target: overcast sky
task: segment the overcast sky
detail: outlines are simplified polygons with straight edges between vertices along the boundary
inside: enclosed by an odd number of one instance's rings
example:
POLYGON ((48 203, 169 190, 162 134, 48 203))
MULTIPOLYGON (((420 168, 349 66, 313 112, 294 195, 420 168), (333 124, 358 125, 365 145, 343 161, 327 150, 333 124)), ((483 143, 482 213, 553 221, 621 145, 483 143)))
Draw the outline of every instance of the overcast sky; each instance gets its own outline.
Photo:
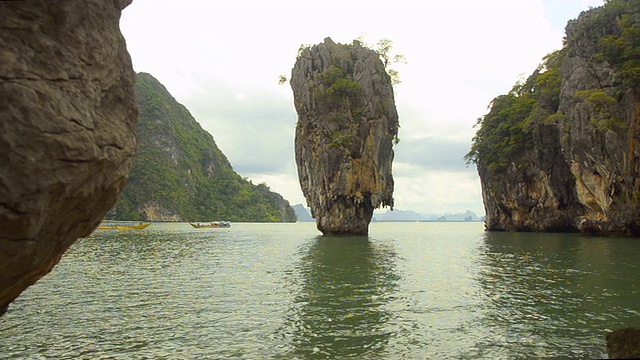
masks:
POLYGON ((548 53, 561 48, 566 22, 577 17, 582 10, 602 5, 603 0, 443 0, 403 1, 352 0, 228 1, 198 0, 136 0, 122 12, 121 26, 136 72, 147 72, 157 78, 179 102, 186 106, 205 130, 209 131, 236 171, 256 183, 266 182, 271 189, 283 195, 292 205, 305 202, 298 181, 293 148, 296 119, 291 86, 278 84, 279 75, 290 76, 298 48, 303 44, 317 44, 330 36, 335 42, 348 43, 360 37, 370 45, 385 37, 393 42, 393 52, 406 56, 407 63, 394 66, 399 72, 401 83, 395 87, 395 98, 401 126, 393 164, 395 208, 427 214, 472 211, 479 215, 484 214, 479 180, 475 167, 466 165, 462 157, 468 152, 477 119, 487 112, 487 106, 494 97, 508 92, 517 81, 527 77, 548 53))

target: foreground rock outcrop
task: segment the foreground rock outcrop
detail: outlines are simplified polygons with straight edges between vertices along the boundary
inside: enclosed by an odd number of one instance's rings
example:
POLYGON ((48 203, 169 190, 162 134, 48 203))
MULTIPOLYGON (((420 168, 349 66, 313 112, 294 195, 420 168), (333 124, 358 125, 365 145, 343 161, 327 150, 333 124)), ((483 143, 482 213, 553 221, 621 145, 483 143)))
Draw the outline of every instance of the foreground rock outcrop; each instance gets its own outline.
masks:
POLYGON ((326 235, 366 235, 375 208, 382 206, 393 206, 393 179, 392 175, 393 141, 397 140, 398 120, 391 81, 378 54, 355 41, 350 45, 337 44, 327 37, 324 42, 302 50, 292 71, 291 81, 298 118, 295 141, 295 153, 301 187, 319 230, 326 235))
POLYGON ((486 229, 491 230, 524 231, 569 231, 606 235, 640 235, 640 76, 640 63, 637 58, 639 51, 637 35, 640 31, 640 2, 626 0, 610 0, 602 7, 583 12, 577 20, 570 21, 566 29, 566 43, 563 49, 547 56, 543 65, 523 83, 516 85, 509 94, 497 97, 492 103, 490 112, 482 119, 468 159, 477 163, 482 185, 486 214, 486 229))
POLYGON ((137 114, 133 91, 134 73, 119 26, 121 10, 132 1, 70 0, 66 1, 0 1, 0 96, 0 315, 5 312, 9 304, 25 289, 51 270, 71 244, 79 238, 89 235, 116 200, 125 183, 135 150, 135 122, 137 114))
POLYGON ((636 359, 640 358, 640 329, 636 328, 624 328, 607 333, 606 338, 606 345, 609 359, 636 359))

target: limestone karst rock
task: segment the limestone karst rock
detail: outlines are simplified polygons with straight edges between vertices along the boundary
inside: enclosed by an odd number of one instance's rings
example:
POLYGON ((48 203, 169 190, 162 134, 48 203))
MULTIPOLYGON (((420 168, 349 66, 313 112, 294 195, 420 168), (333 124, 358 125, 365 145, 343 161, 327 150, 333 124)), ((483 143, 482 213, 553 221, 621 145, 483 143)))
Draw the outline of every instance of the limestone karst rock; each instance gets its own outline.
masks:
MULTIPOLYGON (((640 82, 627 80, 629 70, 635 71, 633 78, 637 79, 640 68, 635 54, 630 61, 623 57, 615 58, 609 55, 605 40, 614 38, 624 43, 627 52, 636 51, 626 37, 632 28, 638 33, 640 13, 640 5, 637 1, 617 0, 582 14, 577 20, 570 21, 566 28, 567 33, 566 58, 563 62, 561 72, 563 80, 560 91, 559 112, 565 114, 558 125, 561 130, 560 145, 565 160, 575 178, 575 193, 584 210, 575 220, 575 226, 580 232, 593 234, 640 235, 640 82), (622 16, 636 19, 632 27, 623 30, 622 16)), ((633 43, 637 44, 637 34, 633 43)))
POLYGON ((295 212, 281 195, 270 190, 266 184, 254 184, 235 172, 230 162, 217 145, 212 135, 203 129, 186 107, 179 103, 160 82, 149 73, 137 73, 135 91, 139 112, 136 137, 138 146, 127 184, 114 207, 106 215, 104 219, 152 221, 209 221, 214 218, 230 221, 276 222, 281 221, 296 222, 295 212))
POLYGON ((327 38, 322 43, 302 50, 292 71, 291 82, 298 119, 295 140, 295 152, 300 184, 318 228, 324 235, 366 235, 374 209, 383 206, 393 206, 393 179, 392 174, 393 142, 396 138, 399 125, 391 81, 378 54, 355 41, 349 45, 338 44, 327 38))
POLYGON ((564 48, 548 56, 543 64, 524 83, 516 85, 512 91, 493 100, 490 111, 482 120, 469 157, 477 163, 483 191, 487 230, 526 231, 567 231, 606 235, 640 235, 640 90, 637 35, 639 29, 640 3, 626 0, 610 0, 600 7, 583 12, 578 19, 568 22, 564 48))
POLYGON ((137 112, 133 90, 134 72, 119 26, 121 12, 132 0, 69 0, 65 1, 0 1, 0 110, 0 314, 6 312, 8 305, 25 289, 51 270, 71 244, 79 238, 89 235, 116 200, 125 183, 135 150, 135 123, 137 112))

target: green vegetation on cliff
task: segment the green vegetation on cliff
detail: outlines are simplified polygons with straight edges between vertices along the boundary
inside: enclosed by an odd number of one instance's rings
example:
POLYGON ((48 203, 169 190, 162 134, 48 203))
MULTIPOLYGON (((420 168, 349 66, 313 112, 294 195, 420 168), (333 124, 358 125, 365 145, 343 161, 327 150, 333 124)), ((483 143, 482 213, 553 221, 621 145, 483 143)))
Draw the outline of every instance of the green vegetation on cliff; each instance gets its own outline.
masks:
POLYGON ((608 0, 603 6, 586 11, 567 24, 564 48, 546 57, 542 65, 524 82, 516 85, 508 94, 496 97, 491 103, 489 112, 477 121, 477 131, 466 159, 476 164, 481 179, 486 212, 486 227, 490 230, 531 231, 578 231, 592 234, 615 235, 636 235, 640 233, 639 216, 640 186, 637 180, 640 173, 640 128, 638 124, 640 111, 640 0, 608 0))
POLYGON ((597 51, 594 55, 597 59, 608 62, 614 69, 620 81, 627 87, 640 88, 640 16, 640 3, 636 0, 610 0, 601 8, 591 10, 594 18, 588 23, 584 23, 583 28, 577 31, 588 31, 594 35, 605 34, 600 38, 597 51))
POLYGON ((468 162, 481 163, 490 170, 500 170, 512 163, 518 162, 520 167, 528 165, 520 161, 525 152, 532 149, 534 144, 531 125, 534 121, 553 122, 557 115, 561 82, 560 67, 564 54, 561 50, 546 56, 544 61, 524 83, 519 83, 507 94, 496 97, 491 103, 489 113, 479 119, 476 125, 478 130, 473 140, 471 149, 465 158, 468 162))
POLYGON ((241 221, 296 221, 295 212, 280 195, 271 191, 266 184, 255 185, 244 179, 234 171, 224 154, 218 148, 212 136, 201 127, 185 107, 178 103, 157 80, 148 74, 139 73, 135 89, 139 109, 138 130, 137 134, 138 148, 128 182, 118 202, 108 215, 109 219, 128 220, 170 220, 195 221, 218 220, 241 221))
POLYGON ((565 48, 548 55, 541 66, 522 84, 517 84, 508 94, 496 97, 491 103, 489 113, 478 120, 478 130, 472 142, 471 151, 465 156, 468 162, 481 163, 490 170, 502 170, 509 164, 518 162, 526 151, 533 148, 533 136, 530 125, 536 121, 546 124, 559 124, 564 115, 558 111, 562 78, 560 74, 561 65, 568 51, 579 51, 587 53, 595 62, 607 62, 614 70, 621 85, 616 93, 611 89, 598 88, 576 91, 576 100, 585 102, 595 114, 590 123, 593 128, 601 132, 611 130, 618 132, 626 130, 626 125, 610 111, 610 107, 615 105, 629 88, 640 88, 640 6, 640 2, 632 0, 609 0, 601 7, 586 12, 584 21, 574 21, 572 34, 581 34, 580 38, 569 36, 566 40, 565 48), (592 49, 581 40, 585 38, 598 39, 592 49))

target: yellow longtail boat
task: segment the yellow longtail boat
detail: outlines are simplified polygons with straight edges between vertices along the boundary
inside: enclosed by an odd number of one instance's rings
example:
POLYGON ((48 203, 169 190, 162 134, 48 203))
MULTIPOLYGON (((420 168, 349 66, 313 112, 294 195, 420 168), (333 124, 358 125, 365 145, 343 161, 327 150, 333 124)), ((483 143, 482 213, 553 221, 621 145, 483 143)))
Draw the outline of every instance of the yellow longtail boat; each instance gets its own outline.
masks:
POLYGON ((102 224, 96 229, 103 230, 132 230, 143 229, 152 224, 150 223, 129 224, 125 223, 104 223, 106 224, 102 224))

